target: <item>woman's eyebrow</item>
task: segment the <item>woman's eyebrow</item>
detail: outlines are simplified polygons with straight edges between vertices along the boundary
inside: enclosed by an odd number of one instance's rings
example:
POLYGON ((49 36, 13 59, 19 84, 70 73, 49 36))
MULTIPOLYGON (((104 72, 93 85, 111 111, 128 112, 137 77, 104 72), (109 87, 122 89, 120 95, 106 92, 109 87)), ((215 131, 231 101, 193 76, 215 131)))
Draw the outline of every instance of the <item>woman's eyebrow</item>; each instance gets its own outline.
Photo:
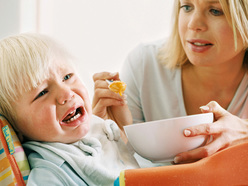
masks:
MULTIPOLYGON (((214 4, 220 4, 219 0, 207 0, 203 3, 214 4)), ((184 2, 191 2, 191 0, 180 0, 179 3, 184 2)))
POLYGON ((207 3, 212 4, 219 4, 221 3, 217 0, 208 0, 207 3))

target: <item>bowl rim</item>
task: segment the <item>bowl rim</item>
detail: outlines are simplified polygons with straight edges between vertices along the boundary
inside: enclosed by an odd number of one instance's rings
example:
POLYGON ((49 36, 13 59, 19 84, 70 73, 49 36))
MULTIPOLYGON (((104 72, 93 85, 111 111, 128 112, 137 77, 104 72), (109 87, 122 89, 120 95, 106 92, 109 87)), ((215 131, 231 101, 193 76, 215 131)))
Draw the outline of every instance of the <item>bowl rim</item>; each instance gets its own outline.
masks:
POLYGON ((126 127, 127 128, 134 126, 142 125, 146 124, 150 124, 151 123, 164 121, 177 120, 188 118, 197 117, 204 116, 208 115, 214 117, 214 116, 212 112, 207 112, 209 113, 205 113, 195 114, 183 116, 170 118, 163 119, 150 121, 138 123, 134 123, 129 125, 123 126, 125 130, 126 127))

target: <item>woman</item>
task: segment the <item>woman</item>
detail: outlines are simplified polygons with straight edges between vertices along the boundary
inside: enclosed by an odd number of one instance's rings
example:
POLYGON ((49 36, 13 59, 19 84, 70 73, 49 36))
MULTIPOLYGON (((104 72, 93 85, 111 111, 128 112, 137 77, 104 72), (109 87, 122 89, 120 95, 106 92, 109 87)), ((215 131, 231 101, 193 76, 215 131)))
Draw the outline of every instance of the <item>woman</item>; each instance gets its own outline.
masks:
POLYGON ((140 45, 128 57, 121 74, 121 79, 127 84, 127 88, 126 92, 127 96, 129 111, 126 105, 125 97, 123 98, 111 92, 107 88, 107 84, 103 79, 119 79, 118 74, 100 73, 94 75, 95 87, 95 95, 93 101, 93 112, 101 117, 115 119, 119 125, 124 125, 132 123, 131 119, 124 119, 132 114, 134 123, 139 122, 162 119, 181 116, 195 114, 202 112, 214 112, 215 123, 201 125, 184 130, 184 135, 188 137, 199 135, 212 135, 213 140, 204 146, 188 152, 184 152, 177 155, 174 160, 175 163, 182 163, 197 160, 209 156, 222 149, 241 142, 248 141, 248 54, 248 1, 228 0, 210 1, 212 0, 176 0, 174 7, 174 23, 171 35, 168 40, 147 44, 140 45))

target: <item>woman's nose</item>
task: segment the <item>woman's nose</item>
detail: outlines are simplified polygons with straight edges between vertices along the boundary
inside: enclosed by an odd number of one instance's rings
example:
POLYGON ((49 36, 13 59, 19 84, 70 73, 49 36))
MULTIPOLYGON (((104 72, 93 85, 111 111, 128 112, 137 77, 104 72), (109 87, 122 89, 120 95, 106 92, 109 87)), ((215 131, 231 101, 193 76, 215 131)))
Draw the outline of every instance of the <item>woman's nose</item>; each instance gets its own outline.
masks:
POLYGON ((58 87, 56 92, 57 92, 56 100, 59 105, 63 105, 69 101, 72 100, 73 96, 74 98, 74 93, 70 88, 65 85, 64 86, 60 86, 58 87))
POLYGON ((206 31, 207 30, 207 26, 206 19, 203 13, 201 12, 197 12, 199 11, 195 12, 191 15, 188 25, 188 28, 191 30, 198 32, 202 31, 206 31))

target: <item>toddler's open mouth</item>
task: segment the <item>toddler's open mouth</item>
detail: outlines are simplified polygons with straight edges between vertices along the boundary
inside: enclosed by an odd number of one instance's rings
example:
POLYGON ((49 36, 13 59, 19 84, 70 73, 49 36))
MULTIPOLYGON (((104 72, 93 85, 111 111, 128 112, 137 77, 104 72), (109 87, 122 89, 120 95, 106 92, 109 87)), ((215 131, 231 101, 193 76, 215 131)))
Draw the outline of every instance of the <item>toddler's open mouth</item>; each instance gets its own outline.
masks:
POLYGON ((76 120, 81 116, 85 113, 83 112, 85 112, 83 107, 80 107, 75 110, 69 113, 62 121, 62 122, 67 123, 67 124, 72 122, 76 120))

